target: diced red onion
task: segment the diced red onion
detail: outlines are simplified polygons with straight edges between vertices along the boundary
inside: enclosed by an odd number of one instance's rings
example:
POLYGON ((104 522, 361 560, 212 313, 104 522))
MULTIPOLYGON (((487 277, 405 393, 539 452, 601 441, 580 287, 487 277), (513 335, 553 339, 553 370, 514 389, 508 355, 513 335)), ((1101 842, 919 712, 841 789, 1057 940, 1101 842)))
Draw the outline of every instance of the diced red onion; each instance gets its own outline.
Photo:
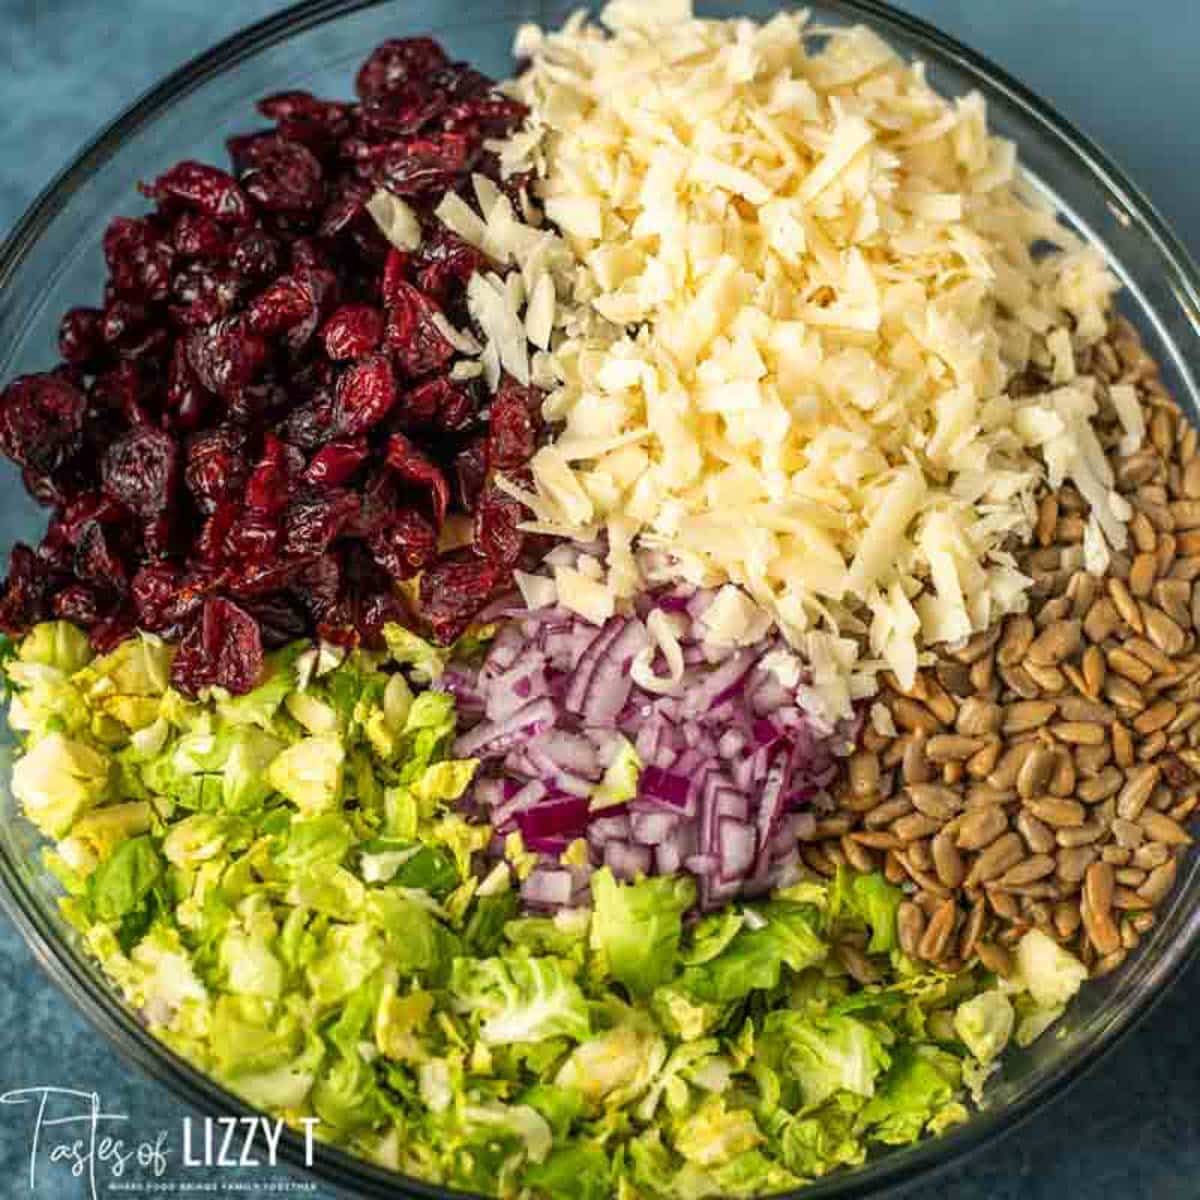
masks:
POLYGON ((515 814, 523 839, 577 836, 583 832, 588 822, 589 804, 587 799, 573 796, 547 799, 540 803, 520 811, 515 814))
POLYGON ((691 790, 691 780, 685 775, 671 772, 651 766, 643 769, 639 779, 639 797, 660 803, 683 812, 689 812, 689 802, 691 790))
POLYGON ((604 846, 604 861, 618 878, 631 880, 641 875, 649 875, 652 865, 652 851, 647 847, 619 841, 611 841, 604 846))
MULTIPOLYGON (((501 833, 520 827, 526 847, 544 856, 541 866, 554 886, 536 884, 530 903, 545 907, 586 901, 587 872, 604 862, 623 878, 687 870, 698 878, 701 908, 711 908, 739 894, 762 894, 799 870, 797 838, 812 836, 816 820, 808 805, 833 779, 841 756, 857 735, 862 718, 832 728, 804 709, 774 675, 760 666, 763 655, 784 643, 771 637, 751 647, 711 646, 700 618, 713 593, 678 587, 643 596, 635 607, 641 617, 656 609, 686 615, 692 626, 679 632, 687 666, 680 687, 667 696, 644 691, 633 682, 631 668, 634 657, 652 642, 640 618, 617 615, 598 628, 558 605, 529 612, 516 606, 490 647, 482 666, 450 663, 442 686, 456 695, 467 728, 454 751, 486 762, 462 806, 464 812, 489 818, 501 833), (593 811, 592 800, 603 774, 631 741, 642 765, 635 799, 593 811), (557 856, 580 834, 585 834, 592 863, 563 882, 557 856), (567 899, 547 902, 550 893, 567 899)), ((580 549, 559 547, 563 563, 577 563, 580 549)), ((502 837, 495 839, 490 853, 502 853, 502 837)))
POLYGON ((630 814, 631 832, 634 840, 641 844, 655 846, 660 844, 668 838, 677 827, 681 818, 673 813, 649 811, 635 811, 630 814))
POLYGON ((486 757, 498 757, 514 746, 530 741, 552 727, 557 719, 558 713, 552 701, 542 698, 522 707, 502 722, 484 721, 456 740, 453 752, 455 758, 486 757))
POLYGON ((561 907, 570 901, 573 889, 572 877, 567 870, 553 870, 539 867, 534 870, 523 883, 521 887, 521 895, 530 904, 548 907, 561 907))

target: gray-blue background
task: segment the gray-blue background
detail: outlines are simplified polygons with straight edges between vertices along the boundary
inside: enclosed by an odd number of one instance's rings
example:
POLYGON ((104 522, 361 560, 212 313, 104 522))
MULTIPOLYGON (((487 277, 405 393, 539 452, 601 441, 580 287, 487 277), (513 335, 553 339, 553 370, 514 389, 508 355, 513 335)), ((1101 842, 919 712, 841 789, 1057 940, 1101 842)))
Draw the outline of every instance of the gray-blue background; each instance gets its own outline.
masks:
MULTIPOLYGON (((937 23, 997 61, 1049 100, 1120 160, 1200 257, 1200 0, 908 0, 901 6, 937 23)), ((1200 1039, 1193 1035, 1200 983, 1197 967, 1131 1038, 1078 1088, 978 1161, 931 1187, 951 1200, 1187 1200, 1200 1196, 1200 1039)), ((270 0, 0 0, 0 231, 7 230, 46 182, 97 129, 165 73, 238 28, 284 7, 270 0)), ((0 1094, 13 1088, 55 1084, 102 1092, 108 1109, 130 1114, 129 1128, 140 1138, 167 1127, 177 1143, 183 1110, 166 1091, 125 1067, 45 980, 12 928, 0 921, 0 1094)), ((0 1195, 6 1200, 28 1195, 28 1141, 17 1109, 0 1109, 0 1195)), ((36 1194, 49 1200, 77 1200, 86 1185, 60 1172, 41 1178, 36 1194)), ((225 1186, 239 1177, 224 1169, 206 1177, 225 1186)))

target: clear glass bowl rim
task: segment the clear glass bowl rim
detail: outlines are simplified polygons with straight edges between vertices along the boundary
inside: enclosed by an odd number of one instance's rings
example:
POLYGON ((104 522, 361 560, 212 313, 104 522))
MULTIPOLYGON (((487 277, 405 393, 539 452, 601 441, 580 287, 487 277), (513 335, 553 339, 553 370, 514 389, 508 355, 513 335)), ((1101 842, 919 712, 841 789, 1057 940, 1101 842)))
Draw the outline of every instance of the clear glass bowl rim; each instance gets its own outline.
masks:
MULTIPOLYGON (((1172 943, 1165 962, 1155 963, 1155 987, 1144 988, 1083 1050, 1067 1056, 1017 1103, 975 1114, 968 1123, 941 1136, 889 1154, 854 1171, 820 1180, 786 1196, 788 1200, 839 1200, 880 1195, 956 1166, 1018 1128, 1078 1081, 1146 1017, 1200 953, 1200 925, 1193 923, 1189 936, 1172 943)), ((0 246, 0 290, 6 288, 23 259, 75 191, 131 135, 145 127, 179 99, 246 58, 302 32, 390 0, 306 0, 242 30, 184 64, 143 95, 105 128, 45 187, 0 246)), ((1177 300, 1200 326, 1200 273, 1184 245, 1136 184, 1090 139, 1006 71, 927 22, 874 0, 823 0, 821 4, 934 53, 998 93, 1072 155, 1137 221, 1173 273, 1177 300)), ((0 850, 0 901, 43 969, 121 1055, 204 1115, 252 1115, 254 1110, 158 1042, 58 935, 50 919, 5 848, 0 850)), ((430 1200, 471 1195, 395 1173, 328 1145, 316 1144, 312 1164, 306 1164, 304 1139, 285 1129, 280 1148, 282 1160, 347 1194, 372 1197, 410 1196, 430 1200)))

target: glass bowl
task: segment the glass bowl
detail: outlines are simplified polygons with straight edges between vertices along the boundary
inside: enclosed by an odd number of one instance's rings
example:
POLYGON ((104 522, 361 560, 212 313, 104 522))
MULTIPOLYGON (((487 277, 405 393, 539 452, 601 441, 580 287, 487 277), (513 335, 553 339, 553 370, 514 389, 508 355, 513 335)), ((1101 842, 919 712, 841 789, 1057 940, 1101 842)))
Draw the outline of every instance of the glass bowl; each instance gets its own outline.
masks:
MULTIPOLYGON (((73 304, 94 302, 104 281, 100 237, 111 217, 142 208, 134 186, 182 157, 221 162, 224 137, 255 126, 254 99, 292 87, 335 96, 347 93, 355 66, 386 36, 432 32, 451 52, 499 78, 509 73, 511 37, 519 22, 559 23, 577 3, 526 0, 312 0, 233 37, 169 77, 105 130, 41 195, 0 250, 0 381, 53 365, 58 316, 73 304)), ((1143 196, 1097 148, 1002 71, 931 27, 869 0, 821 0, 810 5, 817 23, 868 23, 905 55, 925 60, 933 83, 947 95, 977 90, 986 98, 992 129, 1016 142, 1028 174, 1068 221, 1104 247, 1123 283, 1122 306, 1162 365, 1164 380, 1194 419, 1200 409, 1200 392, 1190 364, 1200 364, 1200 277, 1183 248, 1143 196)), ((1192 855, 1154 930, 1124 969, 1086 988, 1053 1035, 1009 1056, 990 1086, 984 1108, 967 1123, 942 1137, 890 1153, 802 1190, 807 1199, 877 1195, 961 1161, 1036 1113, 1127 1033, 1182 972, 1200 941, 1200 857, 1192 855)), ((118 1050, 205 1114, 246 1114, 246 1105, 157 1043, 113 992, 56 910, 57 886, 40 864, 38 834, 17 813, 7 786, 13 743, 6 730, 0 740, 0 896, 43 967, 118 1050)), ((329 1147, 318 1147, 310 1171, 339 1190, 365 1197, 444 1196, 446 1190, 394 1174, 329 1147)), ((0 550, 40 534, 46 515, 27 498, 14 468, 0 467, 0 550)), ((769 2, 696 5, 701 14, 764 16, 780 6, 769 2)), ((304 1167, 304 1141, 288 1132, 280 1146, 285 1161, 304 1167)))

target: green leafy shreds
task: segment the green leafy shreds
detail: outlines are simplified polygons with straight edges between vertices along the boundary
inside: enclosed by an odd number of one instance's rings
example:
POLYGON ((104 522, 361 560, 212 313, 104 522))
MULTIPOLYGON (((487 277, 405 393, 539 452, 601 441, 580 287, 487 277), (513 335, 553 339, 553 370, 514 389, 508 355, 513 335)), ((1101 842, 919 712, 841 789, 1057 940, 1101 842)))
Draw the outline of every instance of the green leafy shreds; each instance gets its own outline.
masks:
MULTIPOLYGON (((1036 1037, 1065 1005, 1087 972, 1053 943, 1033 939, 1017 948, 1018 977, 1000 982, 976 966, 952 977, 903 957, 893 933, 900 892, 878 875, 840 874, 696 918, 690 879, 618 880, 606 869, 592 875, 592 908, 542 915, 523 914, 511 874, 484 861, 492 831, 456 810, 478 764, 449 758, 457 727, 453 698, 427 685, 445 665, 446 651, 390 626, 387 656, 292 645, 270 655, 265 681, 245 696, 190 701, 169 689, 170 646, 139 636, 97 659, 71 625, 50 621, 2 654, 13 697, 11 723, 23 742, 12 785, 27 814, 53 842, 45 861, 64 885, 63 909, 118 987, 160 1038, 249 1102, 289 1119, 318 1117, 320 1135, 374 1161, 445 1185, 525 1200, 745 1196, 779 1192, 864 1160, 873 1145, 904 1145, 966 1118, 965 1100, 1009 1040, 1036 1037), (846 974, 833 947, 845 940, 869 956, 881 984, 862 987, 846 974)), ((609 785, 614 802, 636 783, 634 758, 609 785)), ((483 631, 459 653, 479 653, 491 631, 483 631)))

